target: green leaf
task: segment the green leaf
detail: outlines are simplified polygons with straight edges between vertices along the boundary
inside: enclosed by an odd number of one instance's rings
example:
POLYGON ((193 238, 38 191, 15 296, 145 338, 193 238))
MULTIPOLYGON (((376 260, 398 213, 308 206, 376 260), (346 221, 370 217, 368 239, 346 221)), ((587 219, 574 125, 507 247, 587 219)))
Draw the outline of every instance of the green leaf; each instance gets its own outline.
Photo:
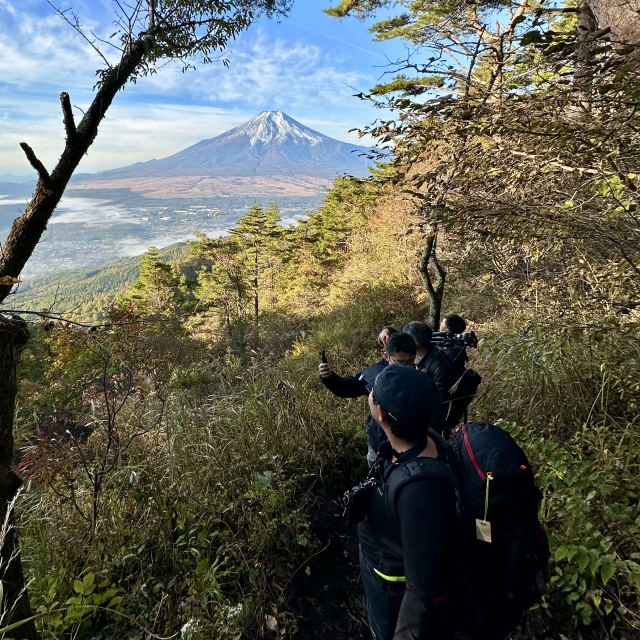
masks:
POLYGON ((85 592, 85 588, 83 582, 79 580, 74 580, 74 591, 82 596, 85 592))
POLYGON ((600 574, 604 585, 610 580, 614 573, 614 568, 612 564, 608 563, 607 564, 603 564, 600 570, 600 574))
POLYGON ((589 564, 590 560, 589 555, 585 553, 581 553, 578 559, 578 565, 580 572, 582 572, 586 569, 589 564))
POLYGON ((297 537, 297 543, 302 546, 307 546, 308 542, 307 538, 305 536, 301 535, 297 537))
POLYGON ((527 15, 521 14, 523 15, 518 16, 513 20, 511 24, 511 28, 513 28, 519 24, 526 20, 527 15))
POLYGON ((258 473, 256 475, 256 480, 259 486, 264 487, 271 487, 271 480, 274 473, 270 471, 266 471, 262 474, 258 473))
POLYGON ((556 550, 555 555, 555 559, 557 562, 562 561, 562 560, 567 558, 569 552, 569 548, 565 546, 561 546, 556 550))
POLYGON ((527 32, 522 38, 521 41, 521 46, 526 46, 532 43, 540 41, 541 37, 541 33, 537 30, 527 32))
POLYGON ((84 595, 89 595, 94 591, 95 587, 95 576, 92 571, 84 576, 82 581, 84 589, 84 595))
POLYGON ((122 602, 123 598, 123 596, 116 596, 107 604, 108 608, 112 608, 116 606, 122 602))
POLYGON ((202 575, 206 574, 209 568, 209 564, 207 560, 201 560, 197 563, 195 571, 196 575, 202 575))

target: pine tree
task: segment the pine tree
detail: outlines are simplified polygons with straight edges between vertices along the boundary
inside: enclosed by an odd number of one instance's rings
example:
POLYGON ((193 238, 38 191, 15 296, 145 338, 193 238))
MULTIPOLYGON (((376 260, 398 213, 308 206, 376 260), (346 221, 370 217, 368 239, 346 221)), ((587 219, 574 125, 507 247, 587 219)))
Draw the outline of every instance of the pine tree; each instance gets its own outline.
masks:
POLYGON ((162 316, 167 317, 177 315, 186 297, 181 289, 181 279, 179 275, 170 264, 163 261, 156 247, 151 247, 144 255, 142 259, 139 278, 123 296, 121 300, 132 305, 136 312, 146 316, 162 316))
POLYGON ((240 253, 244 255, 247 274, 251 283, 253 294, 254 319, 257 325, 260 311, 260 289, 262 276, 268 271, 273 271, 277 257, 279 240, 283 237, 280 221, 280 211, 274 203, 270 203, 265 210, 256 202, 244 216, 239 219, 230 234, 237 244, 240 253))

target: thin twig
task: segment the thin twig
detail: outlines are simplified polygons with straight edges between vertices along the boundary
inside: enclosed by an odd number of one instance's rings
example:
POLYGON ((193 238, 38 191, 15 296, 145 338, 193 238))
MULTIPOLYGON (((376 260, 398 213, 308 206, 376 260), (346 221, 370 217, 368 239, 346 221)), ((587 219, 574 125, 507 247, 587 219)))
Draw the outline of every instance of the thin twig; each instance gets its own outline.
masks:
POLYGON ((62 19, 73 28, 76 32, 80 34, 83 38, 94 50, 105 63, 110 70, 113 67, 105 56, 90 38, 83 31, 76 15, 72 12, 71 14, 76 22, 71 21, 66 14, 69 10, 62 10, 54 5, 51 0, 47 0, 47 2, 62 19))

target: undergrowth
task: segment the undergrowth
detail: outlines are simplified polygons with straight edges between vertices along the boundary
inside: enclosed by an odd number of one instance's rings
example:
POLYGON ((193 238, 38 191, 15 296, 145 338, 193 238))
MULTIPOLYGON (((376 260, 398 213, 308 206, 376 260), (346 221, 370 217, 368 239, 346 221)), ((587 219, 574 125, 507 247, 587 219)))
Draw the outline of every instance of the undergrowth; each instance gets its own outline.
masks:
MULTIPOLYGON (((352 374, 381 357, 375 338, 381 326, 425 317, 425 298, 414 265, 421 239, 398 234, 408 217, 402 207, 385 203, 349 231, 350 248, 334 256, 329 266, 313 256, 285 274, 280 302, 262 310, 257 324, 247 315, 221 327, 212 311, 167 324, 161 318, 86 332, 63 326, 38 336, 25 361, 19 414, 20 466, 29 481, 18 513, 24 561, 29 570, 31 599, 44 637, 121 639, 171 635, 184 640, 295 637, 298 626, 289 601, 297 579, 308 570, 307 560, 324 551, 312 530, 330 496, 335 496, 361 478, 364 467, 366 402, 339 400, 324 390, 317 377, 318 352, 323 348, 337 373, 352 374)), ((469 262, 449 279, 448 311, 468 310, 472 327, 484 339, 472 363, 484 378, 470 418, 501 422, 527 451, 544 495, 540 514, 550 533, 554 557, 551 589, 532 616, 529 630, 537 637, 634 638, 640 629, 640 515, 638 398, 640 343, 636 325, 630 320, 609 333, 587 328, 568 329, 557 317, 540 317, 525 307, 512 306, 498 291, 477 291, 484 265, 469 262)), ((455 240, 446 250, 457 256, 455 240)))

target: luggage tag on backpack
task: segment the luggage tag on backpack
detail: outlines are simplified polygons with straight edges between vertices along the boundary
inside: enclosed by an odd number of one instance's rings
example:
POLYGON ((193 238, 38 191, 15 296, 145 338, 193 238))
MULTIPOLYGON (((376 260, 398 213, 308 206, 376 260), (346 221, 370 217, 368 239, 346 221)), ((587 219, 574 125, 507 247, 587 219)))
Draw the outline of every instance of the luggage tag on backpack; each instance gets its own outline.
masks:
POLYGON ((490 483, 493 479, 493 474, 489 471, 486 475, 485 507, 484 514, 484 519, 476 519, 476 536, 478 540, 490 543, 492 542, 491 527, 491 523, 487 520, 489 505, 489 497, 490 483))
POLYGON ((478 540, 490 543, 492 542, 491 527, 491 522, 487 521, 476 519, 476 536, 478 540))

